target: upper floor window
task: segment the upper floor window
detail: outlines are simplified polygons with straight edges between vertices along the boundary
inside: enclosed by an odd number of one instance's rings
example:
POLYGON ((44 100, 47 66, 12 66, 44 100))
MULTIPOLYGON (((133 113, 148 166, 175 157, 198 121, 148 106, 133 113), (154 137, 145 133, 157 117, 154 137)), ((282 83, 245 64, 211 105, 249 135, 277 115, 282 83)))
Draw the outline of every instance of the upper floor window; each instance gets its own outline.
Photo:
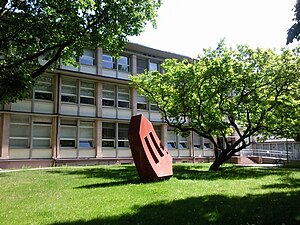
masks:
POLYGON ((158 71, 159 69, 158 63, 154 62, 149 62, 149 71, 158 71))
POLYGON ((81 81, 80 84, 80 103, 87 104, 93 104, 95 103, 94 99, 95 99, 94 95, 95 97, 94 89, 95 91, 94 83, 81 81))
POLYGON ((129 63, 129 58, 125 56, 121 56, 117 61, 118 66, 118 70, 120 71, 129 72, 129 66, 130 68, 129 63))
POLYGON ((103 54, 102 57, 102 67, 105 68, 110 69, 114 69, 115 67, 115 61, 113 57, 107 54, 103 54))
POLYGON ((130 70, 130 64, 129 57, 125 56, 120 56, 119 60, 114 58, 108 54, 103 54, 102 57, 102 67, 108 69, 118 69, 118 71, 129 72, 130 70))
POLYGON ((137 73, 144 73, 146 69, 147 70, 148 68, 148 60, 144 59, 142 59, 138 58, 137 61, 137 73))
POLYGON ((61 101, 64 102, 78 103, 78 99, 80 99, 80 103, 83 104, 89 104, 94 105, 95 103, 95 84, 94 82, 90 82, 77 80, 67 79, 63 79, 62 81, 61 94, 61 101))
POLYGON ((116 103, 115 103, 117 100, 117 106, 121 108, 129 108, 130 106, 130 91, 129 87, 122 86, 118 86, 107 84, 103 84, 102 91, 102 104, 103 106, 107 106, 116 107, 116 103))
POLYGON ((84 50, 84 51, 83 55, 79 57, 79 63, 85 65, 95 65, 95 51, 93 50, 84 50))
POLYGON ((118 107, 127 108, 129 108, 130 104, 129 105, 130 99, 130 89, 127 87, 118 86, 118 107))
POLYGON ((76 80, 72 80, 64 79, 62 80, 61 95, 61 101, 66 102, 71 102, 76 103, 77 101, 77 84, 76 80))
POLYGON ((110 106, 114 107, 115 105, 115 87, 114 85, 104 84, 103 83, 102 92, 102 105, 105 106, 110 106))
POLYGON ((37 83, 34 88, 34 97, 35 99, 44 100, 52 101, 53 99, 53 84, 52 77, 48 77, 42 76, 40 80, 37 83))
POLYGON ((148 110, 148 105, 146 97, 138 94, 137 99, 137 109, 146 110, 148 110))

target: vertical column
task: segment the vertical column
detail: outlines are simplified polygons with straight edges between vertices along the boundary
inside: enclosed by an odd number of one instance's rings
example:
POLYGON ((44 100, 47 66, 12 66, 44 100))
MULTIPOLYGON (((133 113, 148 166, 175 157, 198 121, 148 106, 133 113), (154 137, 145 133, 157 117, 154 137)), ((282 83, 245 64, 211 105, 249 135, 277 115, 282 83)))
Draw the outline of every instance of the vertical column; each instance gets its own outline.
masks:
POLYGON ((131 55, 131 69, 132 75, 136 75, 137 73, 137 56, 135 55, 131 55))
POLYGON ((102 84, 101 82, 97 82, 96 85, 96 113, 97 117, 102 117, 102 84))
POLYGON ((137 113, 137 92, 134 88, 130 88, 130 93, 131 99, 130 103, 131 101, 131 107, 130 105, 132 112, 132 116, 136 115, 137 113))
POLYGON ((194 157, 194 153, 193 148, 194 150, 193 141, 193 132, 190 132, 190 134, 187 139, 188 146, 189 148, 190 156, 193 157, 194 157))
POLYGON ((60 82, 59 75, 54 75, 53 78, 53 96, 54 112, 52 113, 56 114, 58 113, 60 98, 60 82))
POLYGON ((168 141, 167 132, 167 126, 168 128, 167 124, 162 124, 161 127, 161 142, 163 146, 167 147, 167 139, 168 141))
MULTIPOLYGON (((131 98, 131 102, 132 116, 136 115, 137 113, 137 91, 133 88, 130 89, 131 93, 130 94, 131 98)), ((136 75, 137 73, 137 57, 136 55, 132 55, 131 58, 131 67, 132 75, 136 75)))
POLYGON ((95 134, 96 142, 95 140, 96 146, 96 158, 101 158, 102 156, 102 121, 98 120, 96 120, 95 123, 95 127, 96 131, 95 134))
POLYGON ((10 124, 10 114, 5 114, 5 113, 1 116, 2 118, 0 122, 0 130, 2 134, 2 136, 0 136, 0 148, 1 152, 0 157, 1 159, 5 159, 9 158, 9 142, 10 124))
POLYGON ((102 59, 103 49, 100 47, 99 46, 96 50, 96 74, 98 75, 102 75, 102 59))

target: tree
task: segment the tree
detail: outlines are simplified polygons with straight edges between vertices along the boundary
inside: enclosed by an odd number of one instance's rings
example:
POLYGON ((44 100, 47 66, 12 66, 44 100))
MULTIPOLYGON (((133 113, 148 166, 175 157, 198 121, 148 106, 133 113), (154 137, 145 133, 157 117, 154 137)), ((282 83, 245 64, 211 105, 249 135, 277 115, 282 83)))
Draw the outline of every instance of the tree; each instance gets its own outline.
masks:
POLYGON ((288 29, 287 36, 287 44, 292 43, 295 38, 298 42, 300 39, 300 1, 298 0, 297 1, 294 7, 294 16, 293 21, 295 21, 295 23, 288 29))
POLYGON ((167 59, 162 65, 164 74, 157 71, 147 72, 131 77, 130 84, 137 89, 139 93, 145 95, 149 101, 155 103, 158 107, 168 125, 185 134, 192 132, 210 140, 213 144, 215 152, 215 160, 209 170, 219 170, 220 166, 238 152, 251 144, 251 136, 259 134, 293 135, 291 131, 297 131, 295 121, 300 121, 298 117, 299 107, 299 49, 292 50, 282 49, 279 54, 271 50, 265 50, 258 48, 254 50, 245 45, 239 45, 236 49, 228 48, 222 40, 216 49, 204 49, 204 53, 196 60, 189 62, 185 60, 181 62, 175 59, 167 59), (233 134, 238 137, 231 143, 226 137, 233 134), (294 130, 289 130, 292 126, 294 130))
POLYGON ((6 103, 26 98, 36 78, 49 68, 55 68, 59 59, 66 64, 75 64, 74 58, 78 57, 83 54, 83 48, 94 48, 99 45, 115 56, 122 50, 127 40, 127 36, 137 35, 141 33, 146 23, 151 22, 155 27, 155 20, 161 0, 66 0, 62 1, 58 0, 5 0, 0 2, 0 89, 0 103, 6 103), (40 57, 48 61, 43 65, 39 63, 40 57))

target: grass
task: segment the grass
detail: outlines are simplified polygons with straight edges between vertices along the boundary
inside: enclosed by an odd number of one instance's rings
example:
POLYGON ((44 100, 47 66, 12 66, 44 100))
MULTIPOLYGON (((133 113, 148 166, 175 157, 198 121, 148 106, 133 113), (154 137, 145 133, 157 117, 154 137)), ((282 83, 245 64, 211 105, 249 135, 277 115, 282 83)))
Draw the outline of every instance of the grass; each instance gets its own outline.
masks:
POLYGON ((232 225, 237 224, 264 224, 277 225, 300 224, 300 170, 296 170, 281 168, 251 168, 237 167, 230 165, 225 166, 221 172, 212 172, 208 171, 209 164, 176 164, 174 168, 174 175, 170 180, 154 183, 141 184, 133 165, 52 168, 40 170, 23 170, 12 172, 0 173, 0 224, 6 225, 13 224, 83 225, 100 224, 125 225, 139 224, 160 225, 228 224, 232 225))

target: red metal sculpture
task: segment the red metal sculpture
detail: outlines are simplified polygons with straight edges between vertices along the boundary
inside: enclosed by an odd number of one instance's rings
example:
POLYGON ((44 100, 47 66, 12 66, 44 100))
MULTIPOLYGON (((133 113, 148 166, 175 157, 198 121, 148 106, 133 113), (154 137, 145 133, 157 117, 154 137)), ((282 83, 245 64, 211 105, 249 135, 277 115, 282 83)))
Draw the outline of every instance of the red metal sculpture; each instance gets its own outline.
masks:
POLYGON ((139 175, 142 182, 148 182, 157 181, 171 177, 173 175, 172 164, 172 158, 168 151, 163 147, 150 121, 142 115, 136 115, 131 118, 129 130, 129 141, 133 158, 139 175))

